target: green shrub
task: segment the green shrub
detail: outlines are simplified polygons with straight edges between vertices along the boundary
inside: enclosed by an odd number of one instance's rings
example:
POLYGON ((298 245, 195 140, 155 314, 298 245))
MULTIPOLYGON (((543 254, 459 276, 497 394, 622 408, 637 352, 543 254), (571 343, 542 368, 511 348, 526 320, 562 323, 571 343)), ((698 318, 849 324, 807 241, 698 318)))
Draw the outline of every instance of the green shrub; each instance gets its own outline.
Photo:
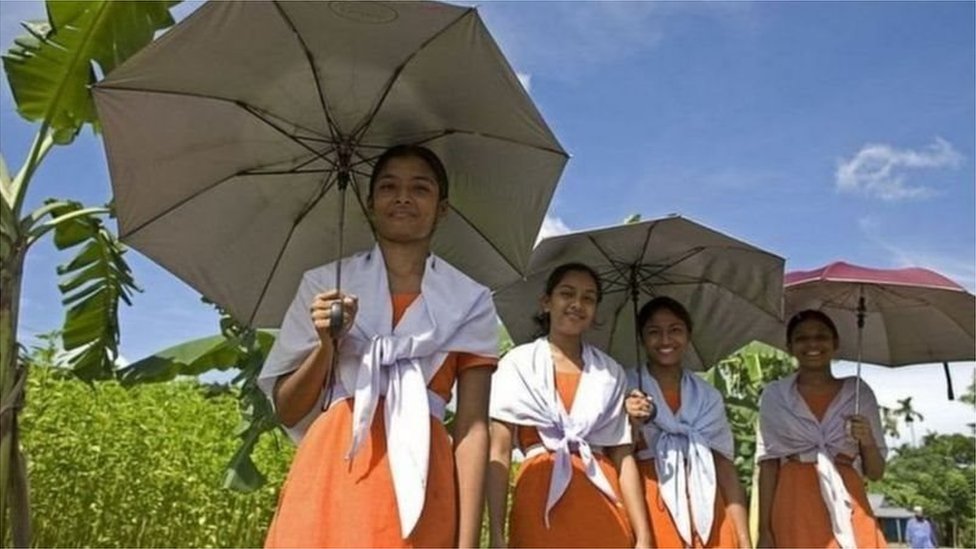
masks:
POLYGON ((31 372, 22 430, 31 486, 35 545, 45 547, 260 547, 275 507, 277 493, 293 454, 292 445, 280 435, 265 437, 255 450, 254 458, 269 480, 261 489, 245 494, 221 488, 225 465, 239 443, 234 435, 239 417, 234 396, 227 391, 213 395, 196 382, 182 381, 141 386, 126 390, 114 381, 96 383, 93 387, 62 375, 57 369, 37 365, 31 372))

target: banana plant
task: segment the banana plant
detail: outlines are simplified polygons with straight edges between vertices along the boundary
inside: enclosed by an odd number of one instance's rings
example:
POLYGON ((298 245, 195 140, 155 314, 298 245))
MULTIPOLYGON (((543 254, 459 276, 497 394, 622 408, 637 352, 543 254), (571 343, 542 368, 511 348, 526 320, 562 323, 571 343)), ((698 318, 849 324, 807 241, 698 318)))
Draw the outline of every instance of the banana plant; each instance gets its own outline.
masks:
POLYGON ((175 345, 135 362, 119 371, 117 375, 124 387, 138 384, 169 381, 179 376, 196 377, 204 373, 222 371, 238 371, 230 382, 237 395, 241 421, 234 435, 241 439, 238 447, 225 468, 224 487, 247 492, 264 485, 265 478, 251 458, 252 450, 262 435, 278 426, 278 421, 268 399, 257 385, 257 377, 275 338, 270 332, 251 328, 239 322, 218 307, 221 334, 192 340, 175 345))
POLYGON ((69 366, 78 377, 89 380, 112 376, 118 343, 118 301, 127 301, 136 287, 124 259, 124 248, 103 221, 111 212, 111 206, 87 207, 76 202, 51 199, 32 211, 25 212, 25 198, 39 166, 56 145, 69 145, 86 124, 98 131, 95 108, 89 90, 99 73, 105 74, 150 42, 157 32, 175 23, 169 11, 176 1, 117 2, 109 0, 71 1, 46 1, 47 20, 23 22, 25 34, 17 38, 1 59, 19 114, 39 127, 21 168, 13 176, 0 153, 0 539, 10 539, 14 546, 30 547, 30 514, 25 462, 18 441, 18 413, 23 404, 27 370, 18 360, 17 332, 23 269, 27 253, 37 241, 52 234, 56 248, 77 250, 75 257, 59 268, 60 288, 66 309, 63 331, 69 366))

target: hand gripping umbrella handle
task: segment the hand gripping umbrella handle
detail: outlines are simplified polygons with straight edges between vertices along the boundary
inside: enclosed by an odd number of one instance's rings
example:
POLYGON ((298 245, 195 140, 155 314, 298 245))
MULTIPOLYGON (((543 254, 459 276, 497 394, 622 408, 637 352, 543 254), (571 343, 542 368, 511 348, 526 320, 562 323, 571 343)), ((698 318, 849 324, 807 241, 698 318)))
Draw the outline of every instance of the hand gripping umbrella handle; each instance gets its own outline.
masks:
POLYGON ((343 328, 344 316, 343 305, 341 301, 332 302, 330 309, 330 334, 333 340, 338 340, 343 328))

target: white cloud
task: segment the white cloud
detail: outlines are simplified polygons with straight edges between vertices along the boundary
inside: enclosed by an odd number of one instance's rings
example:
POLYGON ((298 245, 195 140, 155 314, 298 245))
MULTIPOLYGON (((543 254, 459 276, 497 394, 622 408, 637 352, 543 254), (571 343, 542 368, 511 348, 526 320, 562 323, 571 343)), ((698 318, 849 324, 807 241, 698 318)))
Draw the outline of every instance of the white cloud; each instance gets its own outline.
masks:
POLYGON ((560 218, 547 214, 544 219, 536 240, 536 244, 543 239, 549 237, 571 232, 571 229, 560 218))
POLYGON ((940 138, 936 138, 933 143, 919 150, 898 149, 886 144, 866 144, 850 160, 839 160, 836 172, 836 188, 843 192, 857 192, 887 200, 894 200, 929 197, 935 192, 930 186, 908 184, 908 172, 913 170, 947 168, 955 168, 961 165, 963 157, 950 143, 940 138))
POLYGON ((531 74, 522 72, 516 72, 516 75, 519 81, 527 92, 531 92, 531 81, 532 77, 531 74))

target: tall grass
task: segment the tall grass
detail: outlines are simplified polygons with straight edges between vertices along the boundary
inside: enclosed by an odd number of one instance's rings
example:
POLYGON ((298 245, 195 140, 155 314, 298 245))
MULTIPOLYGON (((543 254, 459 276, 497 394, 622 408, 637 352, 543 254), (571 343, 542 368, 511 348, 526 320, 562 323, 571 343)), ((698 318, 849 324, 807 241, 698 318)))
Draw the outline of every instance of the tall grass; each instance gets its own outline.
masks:
POLYGON ((66 377, 55 369, 35 366, 30 374, 29 400, 23 418, 24 447, 27 454, 32 497, 35 544, 40 547, 250 547, 261 546, 276 503, 277 488, 281 485, 293 452, 289 442, 266 436, 255 452, 255 460, 269 478, 264 487, 246 495, 221 488, 224 466, 236 448, 235 430, 238 417, 235 398, 229 394, 210 396, 196 382, 179 382, 142 386, 127 390, 113 382, 97 383, 92 387, 66 377))

